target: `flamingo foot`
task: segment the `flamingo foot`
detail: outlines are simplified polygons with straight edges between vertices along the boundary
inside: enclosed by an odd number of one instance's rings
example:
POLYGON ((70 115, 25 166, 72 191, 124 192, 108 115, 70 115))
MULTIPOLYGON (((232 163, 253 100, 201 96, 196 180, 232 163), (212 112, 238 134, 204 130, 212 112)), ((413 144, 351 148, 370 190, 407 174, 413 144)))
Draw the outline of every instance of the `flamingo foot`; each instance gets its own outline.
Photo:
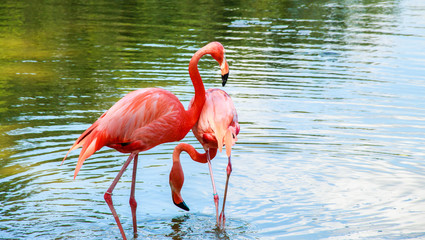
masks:
POLYGON ((219 228, 220 228, 224 229, 225 225, 226 218, 225 217, 224 211, 223 210, 220 214, 219 218, 219 222, 218 224, 219 228))

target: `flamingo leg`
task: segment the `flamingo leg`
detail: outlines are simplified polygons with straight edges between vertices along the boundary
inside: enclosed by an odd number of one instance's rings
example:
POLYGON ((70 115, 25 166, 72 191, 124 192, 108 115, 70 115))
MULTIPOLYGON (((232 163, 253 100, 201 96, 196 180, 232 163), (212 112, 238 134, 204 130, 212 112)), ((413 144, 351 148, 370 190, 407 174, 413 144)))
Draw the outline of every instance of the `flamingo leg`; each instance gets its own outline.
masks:
POLYGON ((131 188, 130 199, 129 201, 131 209, 133 221, 133 231, 136 238, 137 236, 137 220, 136 215, 137 203, 135 199, 135 188, 136 178, 137 168, 138 158, 138 154, 135 154, 134 158, 133 167, 132 181, 131 188))
POLYGON ((228 160, 228 165, 226 170, 227 172, 227 177, 225 187, 223 202, 222 210, 219 217, 219 225, 222 226, 223 229, 225 225, 225 216, 224 212, 226 199, 228 187, 229 178, 232 171, 231 157, 229 155, 228 160))
POLYGON ((218 225, 219 223, 218 206, 219 201, 219 197, 216 190, 213 174, 212 169, 210 157, 209 150, 208 148, 207 153, 207 160, 210 174, 213 190, 214 201, 216 209, 216 219, 218 225))
POLYGON ((112 192, 114 189, 116 185, 126 169, 133 159, 137 153, 131 153, 129 157, 124 164, 122 168, 115 178, 110 186, 104 195, 104 198, 112 213, 119 229, 124 240, 126 240, 125 232, 124 231, 120 222, 119 218, 113 205, 112 198, 112 192))

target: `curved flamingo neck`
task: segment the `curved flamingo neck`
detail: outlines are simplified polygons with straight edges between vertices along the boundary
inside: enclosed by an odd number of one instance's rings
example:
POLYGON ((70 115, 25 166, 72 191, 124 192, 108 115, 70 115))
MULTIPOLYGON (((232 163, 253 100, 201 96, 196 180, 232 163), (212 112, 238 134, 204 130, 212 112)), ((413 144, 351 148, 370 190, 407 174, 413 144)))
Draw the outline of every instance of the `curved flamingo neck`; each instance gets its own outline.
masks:
POLYGON ((205 88, 201 77, 198 68, 198 63, 201 57, 207 54, 211 54, 211 49, 207 45, 196 52, 191 59, 189 66, 189 74, 195 90, 195 95, 193 103, 191 107, 186 111, 186 115, 187 119, 186 124, 188 131, 193 127, 199 118, 201 112, 205 101, 205 88))
MULTIPOLYGON (((182 151, 186 151, 188 153, 192 160, 193 160, 200 163, 207 163, 207 154, 205 153, 202 154, 197 151, 192 145, 185 143, 180 143, 180 144, 176 146, 174 151, 173 154, 173 162, 180 162, 180 155, 182 151)), ((210 158, 211 159, 212 159, 216 156, 217 152, 217 148, 211 148, 209 152, 210 158)))

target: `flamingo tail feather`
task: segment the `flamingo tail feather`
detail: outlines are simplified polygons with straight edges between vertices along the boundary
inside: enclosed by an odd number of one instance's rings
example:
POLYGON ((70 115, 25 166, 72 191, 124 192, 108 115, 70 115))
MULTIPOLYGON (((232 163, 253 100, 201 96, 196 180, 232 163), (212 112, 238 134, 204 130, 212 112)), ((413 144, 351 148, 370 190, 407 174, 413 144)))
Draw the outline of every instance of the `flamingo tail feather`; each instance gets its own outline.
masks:
POLYGON ((66 155, 62 161, 62 164, 70 152, 82 146, 82 147, 74 174, 74 180, 77 175, 85 160, 98 150, 104 146, 105 142, 104 138, 100 132, 96 129, 98 126, 98 122, 96 122, 91 126, 84 132, 81 135, 75 142, 66 155))

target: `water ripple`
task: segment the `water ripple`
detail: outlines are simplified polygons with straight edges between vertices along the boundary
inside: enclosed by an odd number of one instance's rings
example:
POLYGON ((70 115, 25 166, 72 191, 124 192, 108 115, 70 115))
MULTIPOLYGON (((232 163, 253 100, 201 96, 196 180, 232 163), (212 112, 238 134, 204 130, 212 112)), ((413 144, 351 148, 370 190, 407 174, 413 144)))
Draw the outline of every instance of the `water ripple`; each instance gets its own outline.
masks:
MULTIPOLYGON (((188 73, 188 64, 192 54, 207 42, 215 40, 224 43, 231 76, 225 89, 231 96, 238 111, 241 130, 232 154, 233 171, 230 178, 227 208, 227 229, 223 232, 215 228, 214 205, 208 167, 192 161, 185 153, 181 157, 186 179, 181 193, 191 209, 190 213, 182 212, 172 204, 168 178, 172 163, 171 154, 176 143, 167 143, 141 154, 136 187, 139 239, 391 239, 424 238, 424 155, 425 103, 422 99, 425 85, 423 42, 425 38, 423 20, 425 4, 414 0, 358 2, 297 0, 293 1, 260 1, 237 3, 139 2, 112 3, 94 2, 37 4, 27 1, 0 3, 1 46, 0 67, 0 239, 40 239, 121 238, 103 195, 128 156, 104 147, 87 160, 74 181, 73 174, 79 151, 73 151, 61 166, 62 159, 77 137, 117 100, 132 90, 147 87, 160 87, 172 91, 186 107, 194 94, 188 73)), ((113 199, 126 232, 130 234, 132 229, 130 208, 128 204, 131 176, 131 165, 115 189, 113 199)), ((220 87, 220 72, 216 63, 206 56, 198 65, 206 88, 220 87)), ((227 157, 222 152, 212 162, 219 195, 223 194, 226 175, 227 157)), ((202 149, 190 132, 184 141, 202 149)))

